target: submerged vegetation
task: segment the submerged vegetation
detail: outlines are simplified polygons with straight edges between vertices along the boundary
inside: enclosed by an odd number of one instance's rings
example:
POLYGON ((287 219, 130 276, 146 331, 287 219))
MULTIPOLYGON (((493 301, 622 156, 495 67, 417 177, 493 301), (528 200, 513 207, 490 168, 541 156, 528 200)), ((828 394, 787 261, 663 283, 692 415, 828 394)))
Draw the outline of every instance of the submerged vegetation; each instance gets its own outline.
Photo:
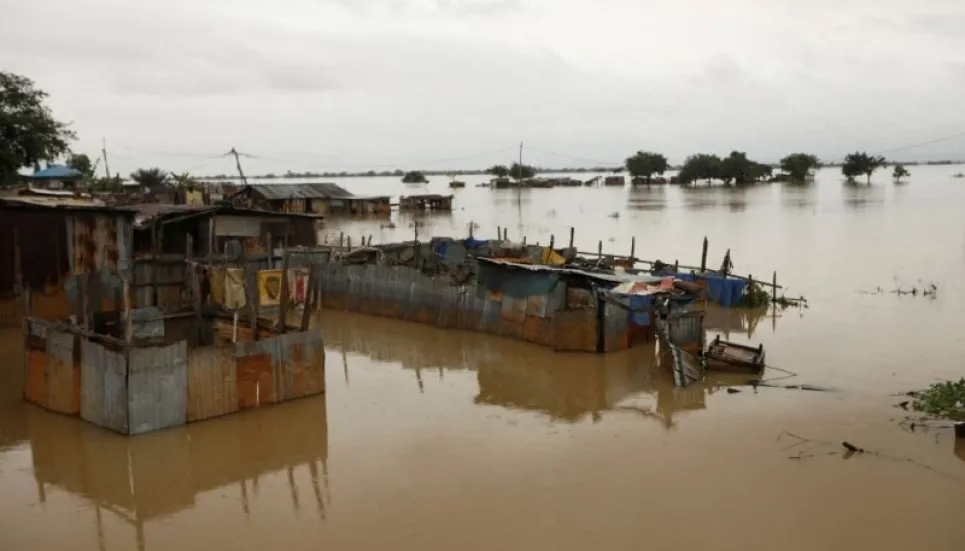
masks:
POLYGON ((965 421, 965 377, 957 381, 945 381, 933 384, 928 389, 913 393, 915 398, 912 404, 913 409, 937 417, 951 419, 959 421, 965 421))

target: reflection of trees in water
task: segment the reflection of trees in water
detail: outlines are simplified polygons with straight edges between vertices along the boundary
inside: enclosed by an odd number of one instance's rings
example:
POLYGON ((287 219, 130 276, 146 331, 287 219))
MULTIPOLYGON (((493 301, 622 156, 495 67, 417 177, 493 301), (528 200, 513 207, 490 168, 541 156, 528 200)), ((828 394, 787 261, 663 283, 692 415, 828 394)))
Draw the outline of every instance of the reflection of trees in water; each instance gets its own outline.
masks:
POLYGON ((846 181, 843 185, 843 196, 844 204, 847 208, 856 209, 866 208, 870 206, 884 204, 884 188, 880 186, 869 185, 846 181))
POLYGON ((138 549, 145 549, 144 523, 194 507, 198 495, 215 490, 231 493, 228 488, 237 487, 238 511, 248 517, 250 513, 249 501, 258 499, 261 481, 269 474, 285 472, 292 506, 296 513, 301 511, 303 501, 313 502, 319 518, 325 519, 329 505, 327 413, 325 395, 259 409, 251 414, 243 413, 131 438, 118 436, 78 420, 30 408, 27 415, 34 471, 39 499, 42 503, 48 499, 46 487, 53 486, 86 499, 95 505, 94 517, 99 538, 103 538, 102 515, 105 510, 134 528, 138 549), (307 478, 309 490, 303 494, 298 491, 307 478))
POLYGON ((753 337, 759 323, 767 316, 769 311, 767 307, 754 309, 734 308, 725 308, 709 304, 705 312, 704 323, 705 330, 721 333, 726 341, 733 334, 746 335, 748 339, 753 337))
POLYGON ((325 333, 327 346, 362 354, 378 361, 400 363, 404 369, 412 369, 419 387, 425 371, 468 370, 476 371, 479 390, 474 400, 476 404, 539 412, 561 421, 576 422, 588 418, 599 420, 604 412, 630 412, 658 420, 668 428, 674 426, 674 416, 679 412, 705 408, 704 395, 722 385, 720 381, 681 388, 675 385, 671 361, 654 342, 623 351, 609 354, 558 353, 548 348, 509 339, 463 331, 449 331, 401 321, 346 313, 325 311, 321 328, 325 333))

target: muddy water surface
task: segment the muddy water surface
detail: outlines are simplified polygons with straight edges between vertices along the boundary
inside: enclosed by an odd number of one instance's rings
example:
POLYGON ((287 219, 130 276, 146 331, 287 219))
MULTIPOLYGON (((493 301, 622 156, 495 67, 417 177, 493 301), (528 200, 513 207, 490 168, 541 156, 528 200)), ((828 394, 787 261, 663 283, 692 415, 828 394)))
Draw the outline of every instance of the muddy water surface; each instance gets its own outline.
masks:
MULTIPOLYGON (((419 218, 421 236, 464 234, 473 220, 481 238, 507 226, 511 238, 564 243, 573 224, 579 248, 629 252, 630 236, 636 236, 638 257, 697 262, 703 236, 710 237, 712 264, 730 247, 737 271, 769 277, 775 269, 791 295, 806 295, 812 308, 777 312, 710 311, 707 330, 736 340, 765 344, 771 364, 799 375, 778 383, 819 384, 830 393, 745 387, 741 377, 713 378, 697 386, 678 390, 652 346, 609 355, 560 354, 512 340, 327 311, 317 321, 327 334, 327 395, 128 440, 20 402, 20 332, 0 333, 0 549, 11 549, 293 549, 583 549, 604 547, 622 549, 961 549, 965 538, 965 452, 946 429, 912 433, 897 425, 904 415, 891 394, 964 374, 965 254, 965 184, 949 177, 960 167, 913 168, 909 185, 842 186, 833 172, 822 173, 817 185, 745 188, 568 189, 513 191, 472 188, 457 191, 454 213, 419 218), (889 291, 934 282, 940 288, 935 299, 893 295, 889 291), (841 455, 844 439, 874 453, 841 455)), ((448 192, 441 180, 423 188, 385 181, 346 180, 341 184, 358 193, 448 192)), ((400 217, 391 230, 370 222, 346 226, 352 235, 386 241, 411 237, 413 217, 400 217)))

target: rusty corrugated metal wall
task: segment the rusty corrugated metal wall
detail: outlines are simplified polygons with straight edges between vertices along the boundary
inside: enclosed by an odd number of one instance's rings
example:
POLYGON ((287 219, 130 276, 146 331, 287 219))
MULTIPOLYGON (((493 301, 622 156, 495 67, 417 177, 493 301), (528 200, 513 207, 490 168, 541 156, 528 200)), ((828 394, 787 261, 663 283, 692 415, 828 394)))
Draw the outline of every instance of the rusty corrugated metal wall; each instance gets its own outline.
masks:
POLYGON ((448 280, 429 277, 414 269, 400 266, 360 265, 348 266, 336 263, 317 264, 319 298, 324 307, 429 324, 444 328, 469 330, 517 338, 562 350, 596 351, 596 325, 595 312, 589 309, 590 315, 586 315, 584 310, 566 311, 566 287, 562 283, 547 295, 516 299, 482 291, 474 285, 453 285, 448 280))
POLYGON ((138 434, 186 424, 187 404, 187 343, 182 341, 178 343, 162 347, 134 347, 129 350, 129 374, 128 378, 129 414, 129 434, 138 434))
POLYGON ((81 381, 80 412, 82 418, 96 425, 124 434, 128 434, 128 404, 126 355, 122 352, 107 349, 104 345, 81 338, 81 381))

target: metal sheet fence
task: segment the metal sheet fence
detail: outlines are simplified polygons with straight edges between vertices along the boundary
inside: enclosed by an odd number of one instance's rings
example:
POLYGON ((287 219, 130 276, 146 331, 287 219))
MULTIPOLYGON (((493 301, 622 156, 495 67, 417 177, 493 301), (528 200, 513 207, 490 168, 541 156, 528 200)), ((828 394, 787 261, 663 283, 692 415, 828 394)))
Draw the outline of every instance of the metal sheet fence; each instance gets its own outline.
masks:
POLYGON ((445 279, 429 277, 409 267, 374 265, 344 265, 336 263, 317 264, 319 298, 323 307, 423 323, 443 328, 469 330, 506 336, 565 350, 595 351, 597 325, 594 312, 563 316, 567 293, 565 284, 560 284, 548 294, 519 299, 479 291, 475 284, 457 285, 445 279), (560 342, 574 339, 580 342, 576 345, 560 342), (581 334, 588 331, 590 336, 586 337, 581 334))
POLYGON ((187 344, 184 340, 178 343, 162 347, 136 347, 129 350, 128 400, 129 416, 129 430, 132 435, 185 424, 187 412, 187 373, 186 368, 187 344))

